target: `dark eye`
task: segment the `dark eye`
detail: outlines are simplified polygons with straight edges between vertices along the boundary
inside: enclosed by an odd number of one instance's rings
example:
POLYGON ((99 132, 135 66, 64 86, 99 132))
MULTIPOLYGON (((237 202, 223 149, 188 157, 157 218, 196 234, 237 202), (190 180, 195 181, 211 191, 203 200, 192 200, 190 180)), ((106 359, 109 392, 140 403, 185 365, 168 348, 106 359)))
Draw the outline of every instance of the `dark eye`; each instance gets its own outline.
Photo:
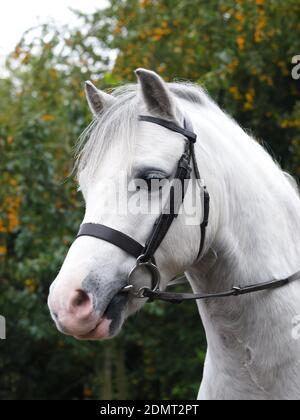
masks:
POLYGON ((145 190, 146 188, 149 193, 152 193, 160 191, 161 191, 167 178, 165 174, 159 173, 148 173, 144 174, 141 174, 139 178, 139 179, 136 180, 136 186, 138 191, 142 189, 145 190))
POLYGON ((163 178, 158 177, 158 176, 153 174, 146 177, 144 180, 147 184, 148 190, 149 192, 153 192, 161 189, 162 188, 161 181, 163 181, 163 178))

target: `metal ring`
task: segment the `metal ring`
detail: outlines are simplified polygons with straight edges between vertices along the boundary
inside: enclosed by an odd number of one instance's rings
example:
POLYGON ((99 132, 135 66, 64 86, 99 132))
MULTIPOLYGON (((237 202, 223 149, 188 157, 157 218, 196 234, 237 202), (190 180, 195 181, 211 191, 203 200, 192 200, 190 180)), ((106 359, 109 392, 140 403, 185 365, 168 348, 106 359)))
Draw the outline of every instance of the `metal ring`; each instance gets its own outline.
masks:
MULTIPOLYGON (((144 267, 148 269, 148 271, 150 271, 152 279, 152 291, 156 291, 159 287, 161 278, 160 279, 160 274, 158 269, 157 266, 150 261, 145 262, 141 262, 144 256, 145 255, 141 255, 137 260, 135 265, 131 270, 128 276, 128 283, 130 286, 130 280, 134 273, 140 268, 144 267)), ((141 293, 139 293, 143 288, 144 287, 140 288, 138 292, 136 293, 137 297, 141 298, 143 297, 141 293)))

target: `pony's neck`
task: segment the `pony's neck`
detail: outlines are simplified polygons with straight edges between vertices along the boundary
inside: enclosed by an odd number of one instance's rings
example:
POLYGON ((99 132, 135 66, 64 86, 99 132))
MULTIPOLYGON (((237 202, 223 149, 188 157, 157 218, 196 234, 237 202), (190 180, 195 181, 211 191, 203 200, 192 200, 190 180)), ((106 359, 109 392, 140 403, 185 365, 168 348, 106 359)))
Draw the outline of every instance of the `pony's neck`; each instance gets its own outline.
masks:
MULTIPOLYGON (((211 293, 229 289, 235 285, 247 285, 287 277, 300 269, 300 200, 296 189, 265 151, 226 116, 213 110, 206 110, 193 118, 201 143, 198 149, 198 161, 211 196, 211 215, 206 246, 214 249, 218 256, 215 262, 210 255, 187 272, 195 292, 211 293)), ((226 397, 226 391, 222 391, 226 383, 234 378, 237 388, 230 397, 245 397, 245 388, 239 396, 239 387, 245 386, 252 390, 254 398, 271 398, 274 394, 274 368, 280 377, 280 367, 297 357, 300 348, 291 339, 292 321, 294 316, 300 314, 300 281, 281 289, 235 298, 198 302, 199 309, 208 338, 208 355, 204 385, 207 389, 209 371, 220 372, 224 375, 224 382, 213 392, 203 391, 203 397, 226 397)), ((277 392, 278 397, 284 397, 284 391, 280 389, 277 392)), ((291 381, 295 377, 291 373, 291 381)))

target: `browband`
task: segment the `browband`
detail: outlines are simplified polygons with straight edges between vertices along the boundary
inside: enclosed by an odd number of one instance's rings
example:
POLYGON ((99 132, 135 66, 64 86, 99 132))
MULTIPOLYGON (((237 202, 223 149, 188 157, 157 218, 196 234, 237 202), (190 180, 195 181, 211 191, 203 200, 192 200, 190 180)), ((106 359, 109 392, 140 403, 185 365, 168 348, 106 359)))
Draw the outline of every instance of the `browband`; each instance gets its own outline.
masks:
MULTIPOLYGON (((139 121, 150 122, 164 127, 174 132, 180 133, 181 134, 194 143, 195 143, 197 139, 197 135, 191 130, 184 128, 181 127, 174 123, 174 122, 160 118, 142 115, 139 116, 139 121)), ((187 120, 185 120, 185 124, 184 122, 185 128, 187 125, 187 120)))

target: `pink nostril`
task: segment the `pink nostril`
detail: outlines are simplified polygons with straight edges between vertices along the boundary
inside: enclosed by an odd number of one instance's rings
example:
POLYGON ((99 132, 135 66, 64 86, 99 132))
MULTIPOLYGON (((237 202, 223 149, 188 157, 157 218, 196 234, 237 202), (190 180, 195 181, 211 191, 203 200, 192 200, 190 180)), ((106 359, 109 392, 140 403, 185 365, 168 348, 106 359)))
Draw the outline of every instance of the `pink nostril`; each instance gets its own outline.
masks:
POLYGON ((71 297, 68 308, 69 308, 69 312, 74 314, 77 318, 81 319, 86 318, 90 316, 93 310, 93 305, 92 300, 88 294, 82 290, 78 290, 74 291, 71 297))

